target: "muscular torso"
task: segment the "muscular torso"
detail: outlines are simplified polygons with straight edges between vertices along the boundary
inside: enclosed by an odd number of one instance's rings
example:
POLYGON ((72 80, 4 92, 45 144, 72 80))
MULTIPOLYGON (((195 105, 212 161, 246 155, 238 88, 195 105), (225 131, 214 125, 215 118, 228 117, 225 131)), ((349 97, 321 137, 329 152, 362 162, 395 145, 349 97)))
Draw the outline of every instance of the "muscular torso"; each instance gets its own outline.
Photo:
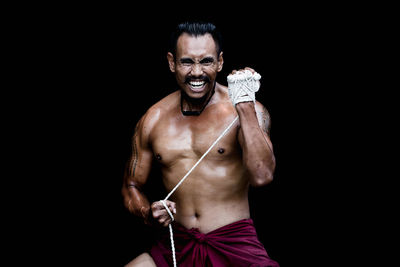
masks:
MULTIPOLYGON (((238 140, 238 121, 224 137, 223 137, 180 186, 169 199, 177 203, 176 221, 180 223, 187 228, 198 228, 201 232, 206 233, 225 225, 249 217, 248 192, 248 182, 242 161, 241 149, 238 140)), ((207 106, 199 116, 183 116, 180 110, 180 92, 175 92, 157 104, 156 113, 157 118, 151 131, 149 141, 154 157, 161 165, 164 185, 169 193, 233 120, 237 115, 230 101, 225 88, 217 85, 215 94, 207 106)))

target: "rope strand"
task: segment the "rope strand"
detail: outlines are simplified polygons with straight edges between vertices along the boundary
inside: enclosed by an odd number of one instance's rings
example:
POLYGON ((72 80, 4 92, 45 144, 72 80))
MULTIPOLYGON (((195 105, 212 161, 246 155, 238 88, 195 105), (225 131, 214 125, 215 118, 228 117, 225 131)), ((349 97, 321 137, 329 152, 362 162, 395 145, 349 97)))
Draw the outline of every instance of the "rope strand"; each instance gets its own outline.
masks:
MULTIPOLYGON (((169 226, 170 237, 171 243, 172 252, 173 260, 174 267, 178 266, 176 264, 175 246, 174 245, 173 232, 172 225, 171 223, 167 226, 169 226)), ((165 201, 166 200, 161 200, 161 202, 165 208, 172 220, 173 222, 174 220, 174 218, 165 201)))

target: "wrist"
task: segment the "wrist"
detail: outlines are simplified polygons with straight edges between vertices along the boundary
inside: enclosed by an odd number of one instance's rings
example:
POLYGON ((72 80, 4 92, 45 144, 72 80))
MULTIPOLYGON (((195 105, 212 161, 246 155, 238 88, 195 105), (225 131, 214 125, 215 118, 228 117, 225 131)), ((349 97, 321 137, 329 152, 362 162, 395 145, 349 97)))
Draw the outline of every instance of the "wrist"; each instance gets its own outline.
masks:
POLYGON ((240 103, 239 103, 235 106, 240 120, 240 125, 244 126, 245 125, 257 125, 258 127, 258 121, 256 113, 255 106, 253 102, 242 102, 240 103))
POLYGON ((254 112, 255 111, 255 107, 254 102, 250 101, 246 102, 241 102, 236 104, 235 106, 236 110, 240 113, 241 112, 246 112, 250 111, 254 112))
POLYGON ((151 225, 153 220, 152 221, 153 217, 152 214, 149 208, 142 207, 140 211, 145 224, 147 225, 151 225))

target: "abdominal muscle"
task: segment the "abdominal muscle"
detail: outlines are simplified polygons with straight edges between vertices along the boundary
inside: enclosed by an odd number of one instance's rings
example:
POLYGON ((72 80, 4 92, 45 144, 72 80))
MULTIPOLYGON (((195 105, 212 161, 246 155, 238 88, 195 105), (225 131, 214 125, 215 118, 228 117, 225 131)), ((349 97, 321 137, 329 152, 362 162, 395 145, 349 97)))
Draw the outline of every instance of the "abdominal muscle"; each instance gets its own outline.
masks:
MULTIPOLYGON (((248 183, 244 176, 243 171, 232 166, 224 166, 223 164, 216 167, 211 166, 205 162, 202 166, 199 165, 172 195, 170 200, 176 202, 176 208, 177 212, 174 216, 176 221, 188 229, 196 228, 203 233, 207 233, 226 225, 244 219, 250 218, 248 199, 248 183)), ((168 190, 172 189, 178 181, 174 178, 169 178, 168 174, 177 173, 171 170, 164 174, 164 182, 168 190)))
POLYGON ((190 202, 188 201, 177 204, 177 213, 175 217, 176 221, 188 229, 197 228, 202 233, 207 233, 226 225, 240 220, 249 218, 249 210, 247 201, 243 201, 242 203, 230 202, 213 201, 210 199, 200 203, 195 201, 190 202))

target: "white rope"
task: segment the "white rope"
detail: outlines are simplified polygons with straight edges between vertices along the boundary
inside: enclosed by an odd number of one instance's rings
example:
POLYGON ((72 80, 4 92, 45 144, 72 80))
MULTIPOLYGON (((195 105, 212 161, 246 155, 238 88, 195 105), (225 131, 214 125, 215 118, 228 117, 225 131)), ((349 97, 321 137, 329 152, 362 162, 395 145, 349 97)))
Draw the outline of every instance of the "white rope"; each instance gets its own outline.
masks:
MULTIPOLYGON (((212 149, 218 142, 231 128, 238 119, 239 118, 237 115, 236 117, 231 123, 221 134, 214 142, 209 148, 195 164, 186 174, 179 182, 170 192, 166 197, 165 199, 161 201, 172 220, 174 222, 174 218, 165 201, 170 197, 189 175, 198 165, 204 158, 212 149)), ((176 259, 174 242, 173 235, 172 225, 170 222, 169 227, 170 235, 172 252, 173 258, 174 267, 176 267, 176 259)))
POLYGON ((247 69, 243 71, 238 71, 234 74, 230 74, 227 78, 228 86, 228 92, 233 105, 236 105, 237 103, 244 102, 253 101, 255 104, 255 93, 259 90, 260 86, 259 80, 261 79, 261 75, 256 72, 252 73, 251 71, 247 69))
MULTIPOLYGON (((175 249, 173 235, 172 225, 170 222, 169 226, 170 236, 172 250, 173 260, 174 267, 176 267, 176 260, 175 249)), ((161 202, 164 206, 170 217, 171 217, 172 221, 174 221, 174 218, 165 201, 166 200, 161 200, 161 202)))

